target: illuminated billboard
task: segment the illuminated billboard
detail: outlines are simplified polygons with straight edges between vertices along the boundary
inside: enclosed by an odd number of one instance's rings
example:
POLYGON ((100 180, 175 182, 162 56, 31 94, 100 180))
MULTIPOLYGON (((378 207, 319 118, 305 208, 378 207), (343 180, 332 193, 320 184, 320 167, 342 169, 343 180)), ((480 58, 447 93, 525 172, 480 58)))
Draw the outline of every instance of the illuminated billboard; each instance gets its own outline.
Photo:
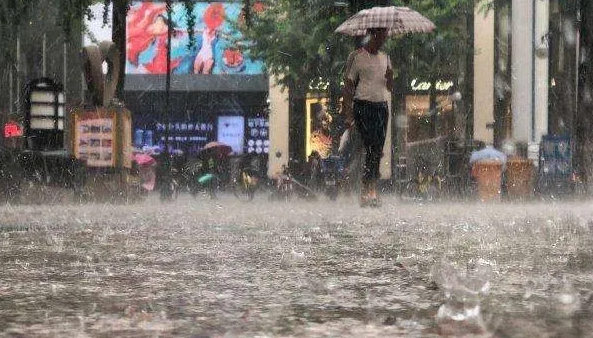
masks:
MULTIPOLYGON (((193 12, 195 19, 194 31, 195 43, 194 47, 189 48, 189 36, 187 30, 187 18, 185 6, 181 3, 173 3, 171 24, 173 29, 171 56, 171 68, 172 74, 233 74, 256 75, 263 74, 263 62, 251 59, 241 34, 234 26, 241 14, 242 8, 242 3, 206 2, 195 2, 193 12)), ((126 74, 166 74, 167 32, 169 23, 164 2, 134 2, 129 10, 127 18, 126 74)))

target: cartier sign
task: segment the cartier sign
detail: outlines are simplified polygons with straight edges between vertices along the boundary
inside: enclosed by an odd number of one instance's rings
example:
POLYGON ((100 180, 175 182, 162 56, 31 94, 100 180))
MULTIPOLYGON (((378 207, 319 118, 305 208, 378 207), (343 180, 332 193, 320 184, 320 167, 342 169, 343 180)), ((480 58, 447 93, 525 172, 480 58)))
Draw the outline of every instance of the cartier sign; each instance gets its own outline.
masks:
MULTIPOLYGON (((431 84, 430 82, 422 81, 417 80, 419 79, 415 79, 411 81, 410 86, 413 92, 414 91, 425 91, 430 89, 431 88, 431 84)), ((438 80, 435 85, 435 89, 438 91, 446 91, 453 87, 453 81, 446 81, 438 80)))

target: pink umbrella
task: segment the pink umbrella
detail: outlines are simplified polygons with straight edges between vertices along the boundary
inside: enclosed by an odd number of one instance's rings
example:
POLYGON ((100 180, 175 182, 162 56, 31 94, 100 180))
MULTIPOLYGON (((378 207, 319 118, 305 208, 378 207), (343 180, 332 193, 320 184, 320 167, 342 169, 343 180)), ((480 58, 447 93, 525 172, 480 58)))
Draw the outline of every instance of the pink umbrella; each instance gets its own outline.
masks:
POLYGON ((134 162, 135 160, 137 164, 141 166, 150 165, 156 163, 156 160, 151 156, 147 154, 141 153, 139 154, 134 155, 134 162))

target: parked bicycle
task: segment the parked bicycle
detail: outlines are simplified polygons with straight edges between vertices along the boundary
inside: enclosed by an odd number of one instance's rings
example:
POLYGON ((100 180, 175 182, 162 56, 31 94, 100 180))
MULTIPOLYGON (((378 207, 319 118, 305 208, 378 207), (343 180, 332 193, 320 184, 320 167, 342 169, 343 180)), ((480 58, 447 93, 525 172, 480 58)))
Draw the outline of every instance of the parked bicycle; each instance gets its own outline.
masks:
POLYGON ((248 201, 254 200, 255 193, 259 186, 261 179, 255 171, 248 168, 242 168, 236 176, 232 180, 232 190, 234 195, 241 200, 248 201))
POLYGON ((286 166, 283 166, 282 172, 275 178, 274 188, 271 195, 270 194, 270 199, 275 200, 282 200, 287 202, 291 200, 294 196, 306 199, 316 199, 317 196, 313 190, 301 182, 294 178, 292 174, 286 166))
POLYGON ((403 195, 410 198, 417 200, 433 201, 438 199, 444 194, 446 177, 441 173, 440 166, 431 171, 425 161, 421 160, 416 173, 414 177, 407 182, 404 188, 403 195))

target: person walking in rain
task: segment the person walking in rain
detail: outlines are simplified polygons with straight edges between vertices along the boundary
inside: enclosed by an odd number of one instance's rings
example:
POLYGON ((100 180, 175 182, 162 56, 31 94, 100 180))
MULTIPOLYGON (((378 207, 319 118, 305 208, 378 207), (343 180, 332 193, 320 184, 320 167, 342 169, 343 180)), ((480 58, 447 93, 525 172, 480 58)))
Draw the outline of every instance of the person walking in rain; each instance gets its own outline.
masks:
POLYGON ((347 60, 345 72, 345 85, 343 89, 342 113, 345 117, 346 128, 351 128, 355 126, 360 133, 366 153, 364 163, 360 201, 360 206, 380 206, 377 190, 377 184, 379 177, 379 167, 386 135, 388 118, 388 104, 393 83, 393 71, 390 59, 386 54, 380 51, 388 35, 388 28, 371 28, 367 31, 370 38, 366 45, 350 53, 347 60))

